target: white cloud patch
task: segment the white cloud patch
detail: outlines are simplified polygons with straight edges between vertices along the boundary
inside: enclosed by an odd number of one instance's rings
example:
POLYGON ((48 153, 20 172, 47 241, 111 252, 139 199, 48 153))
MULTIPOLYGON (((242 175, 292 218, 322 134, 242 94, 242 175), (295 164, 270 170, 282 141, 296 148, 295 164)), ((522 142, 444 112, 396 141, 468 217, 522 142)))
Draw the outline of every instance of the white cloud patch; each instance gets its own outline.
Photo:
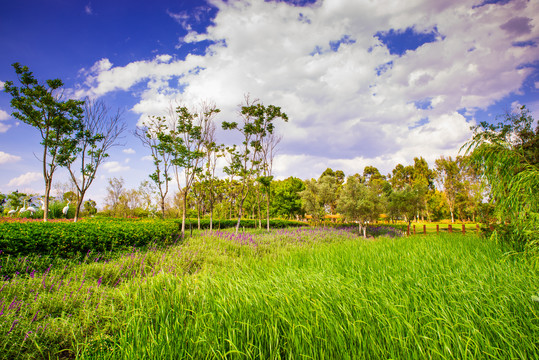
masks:
POLYGON ((8 131, 11 126, 11 125, 3 123, 2 121, 8 120, 10 117, 10 115, 5 111, 1 109, 0 110, 0 133, 4 133, 8 131))
POLYGON ((109 173, 113 173, 122 172, 130 170, 130 168, 131 167, 122 165, 120 162, 116 161, 108 161, 110 162, 106 162, 103 164, 103 168, 107 170, 109 173))
POLYGON ((0 91, 3 91, 4 90, 4 86, 5 82, 1 81, 0 82, 0 91))
POLYGON ((150 155, 145 156, 141 157, 141 160, 144 161, 153 161, 153 157, 150 155))
POLYGON ((486 108, 512 93, 516 93, 534 69, 521 65, 534 63, 539 57, 534 46, 514 46, 515 42, 523 43, 539 38, 539 26, 534 19, 513 14, 539 14, 539 2, 516 0, 503 5, 491 4, 475 7, 469 1, 435 2, 426 0, 369 2, 349 1, 319 1, 311 6, 301 7, 273 1, 246 0, 225 2, 211 1, 219 11, 205 33, 195 33, 186 14, 170 14, 189 32, 180 45, 208 40, 213 43, 203 55, 189 55, 182 61, 165 54, 150 60, 135 61, 124 66, 115 66, 107 59, 99 60, 86 74, 86 93, 97 96, 143 84, 145 88, 139 95, 139 102, 131 109, 143 119, 164 112, 172 101, 180 99, 188 105, 206 99, 214 100, 221 110, 220 119, 237 119, 236 106, 247 92, 267 103, 278 105, 289 115, 290 123, 277 125, 277 131, 284 134, 279 157, 280 164, 275 166, 278 175, 292 174, 303 168, 304 178, 313 176, 329 165, 356 168, 361 164, 378 166, 386 173, 399 162, 410 164, 415 156, 434 157, 455 152, 472 133, 463 113, 472 118, 476 110, 486 108), (375 34, 393 29, 397 31, 409 28, 419 33, 437 32, 436 40, 400 55, 393 55, 375 34))
POLYGON ((126 154, 135 154, 136 152, 135 150, 131 148, 126 148, 128 149, 123 149, 122 152, 126 154))
POLYGON ((4 164, 9 163, 20 161, 22 158, 19 156, 14 155, 1 151, 0 152, 0 164, 4 164))
POLYGON ((91 15, 93 14, 93 10, 91 6, 91 3, 90 3, 85 6, 85 12, 87 15, 91 15))
POLYGON ((22 186, 30 184, 39 180, 43 180, 43 174, 38 172, 28 172, 24 174, 12 179, 8 182, 8 187, 11 187, 22 186))

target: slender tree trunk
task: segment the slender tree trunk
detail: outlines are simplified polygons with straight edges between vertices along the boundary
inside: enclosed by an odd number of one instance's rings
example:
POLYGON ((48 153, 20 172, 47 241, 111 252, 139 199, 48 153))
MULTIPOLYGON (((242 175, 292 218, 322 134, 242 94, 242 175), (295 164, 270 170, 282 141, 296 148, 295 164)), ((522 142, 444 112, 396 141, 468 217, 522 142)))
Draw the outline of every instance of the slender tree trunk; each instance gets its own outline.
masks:
POLYGON ((241 198, 240 205, 238 211, 238 219, 235 232, 236 236, 238 234, 241 221, 241 220, 243 213, 243 205, 245 200, 247 196, 247 194, 241 198))
POLYGON ((266 203, 267 207, 266 211, 267 223, 267 230, 269 233, 270 229, 270 201, 269 194, 268 194, 266 203))
POLYGON ((165 219, 165 197, 163 196, 161 196, 160 206, 161 208, 162 218, 165 219))
POLYGON ((49 201, 51 188, 52 178, 48 179, 46 179, 45 199, 44 204, 45 202, 45 208, 43 217, 43 221, 46 222, 48 221, 48 217, 49 201))
POLYGON ((258 185, 256 191, 257 195, 256 198, 258 213, 258 217, 259 229, 263 228, 262 227, 261 222, 261 206, 260 193, 258 185))
POLYGON ((200 214, 201 216, 200 206, 198 206, 197 212, 198 230, 200 230, 201 226, 201 218, 200 214))
POLYGON ((185 237, 185 231, 186 217, 187 199, 187 192, 185 188, 183 194, 182 211, 182 230, 181 228, 182 239, 186 238, 185 237))
POLYGON ((209 227, 211 233, 213 229, 213 205, 211 205, 210 210, 210 225, 209 227))
POLYGON ((77 222, 78 220, 79 215, 80 211, 80 208, 82 204, 83 200, 83 195, 82 193, 79 197, 79 198, 76 203, 75 210, 74 222, 77 222))

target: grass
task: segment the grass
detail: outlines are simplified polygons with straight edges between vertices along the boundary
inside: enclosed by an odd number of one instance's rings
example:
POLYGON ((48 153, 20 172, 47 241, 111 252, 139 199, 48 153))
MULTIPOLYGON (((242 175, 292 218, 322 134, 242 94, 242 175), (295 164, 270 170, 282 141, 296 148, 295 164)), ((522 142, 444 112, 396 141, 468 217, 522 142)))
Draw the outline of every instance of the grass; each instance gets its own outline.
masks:
POLYGON ((259 231, 235 236, 229 232, 201 233, 181 245, 163 249, 134 250, 103 261, 92 258, 82 263, 34 275, 20 274, 5 282, 0 297, 6 309, 0 317, 0 358, 51 358, 112 359, 247 358, 263 359, 328 358, 448 358, 537 358, 539 354, 539 302, 533 300, 539 290, 539 275, 520 255, 505 255, 497 245, 474 235, 446 234, 366 241, 347 231, 326 229, 277 230, 269 235, 259 231), (70 278, 70 285, 57 286, 70 278), (34 301, 37 288, 41 296, 34 301))

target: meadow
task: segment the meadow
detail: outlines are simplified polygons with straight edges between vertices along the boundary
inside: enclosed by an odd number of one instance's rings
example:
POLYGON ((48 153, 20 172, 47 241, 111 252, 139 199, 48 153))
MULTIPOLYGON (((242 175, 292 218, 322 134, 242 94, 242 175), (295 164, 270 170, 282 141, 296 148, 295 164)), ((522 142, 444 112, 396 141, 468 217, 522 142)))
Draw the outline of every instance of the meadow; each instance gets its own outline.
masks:
POLYGON ((118 251, 86 252, 82 258, 71 259, 53 255, 0 255, 3 277, 0 293, 0 358, 20 358, 141 359, 216 358, 244 359, 351 358, 431 358, 442 359, 465 358, 508 358, 527 359, 539 357, 539 270, 531 266, 523 254, 503 252, 499 245, 472 232, 363 239, 357 235, 357 229, 311 228, 276 229, 269 233, 254 229, 235 235, 227 230, 195 231, 185 241, 163 243, 157 242, 118 251))

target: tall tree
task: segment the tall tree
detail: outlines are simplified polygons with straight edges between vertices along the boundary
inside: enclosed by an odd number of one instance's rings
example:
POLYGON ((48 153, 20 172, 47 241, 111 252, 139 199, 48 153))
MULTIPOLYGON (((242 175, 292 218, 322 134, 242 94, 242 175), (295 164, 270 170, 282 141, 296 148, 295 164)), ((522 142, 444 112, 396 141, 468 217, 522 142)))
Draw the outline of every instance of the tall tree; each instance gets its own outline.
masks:
POLYGON ((238 220, 236 226, 236 233, 238 233, 243 213, 243 206, 249 191, 257 167, 260 163, 260 154, 262 150, 262 141, 267 136, 273 134, 275 125, 274 121, 279 118, 285 121, 289 121, 287 115, 281 111, 281 108, 273 105, 265 106, 257 100, 251 101, 247 95, 245 98, 245 104, 241 106, 240 115, 242 122, 241 126, 236 122, 223 122, 222 126, 224 130, 236 130, 242 135, 242 141, 240 145, 230 148, 231 161, 226 170, 239 176, 241 183, 241 187, 238 210, 238 220))
POLYGON ((159 196, 159 206, 161 211, 161 215, 164 220, 165 216, 165 208, 166 200, 169 190, 169 184, 172 179, 171 176, 172 156, 170 147, 168 142, 168 138, 170 131, 167 118, 165 117, 151 116, 142 127, 136 129, 135 134, 140 140, 144 146, 150 149, 155 171, 149 175, 150 179, 154 182, 157 188, 159 196))
POLYGON ((82 106, 85 102, 71 99, 63 100, 61 89, 64 84, 60 79, 48 80, 44 84, 40 84, 26 66, 21 66, 18 62, 12 65, 21 84, 20 88, 15 86, 12 81, 5 81, 4 90, 12 96, 11 105, 16 111, 11 114, 16 118, 38 129, 42 138, 43 153, 41 158, 45 189, 43 221, 48 221, 49 198, 54 174, 58 166, 64 162, 71 154, 67 149, 71 149, 70 136, 83 129, 82 119, 83 113, 82 106))
POLYGON ((175 170, 178 188, 182 198, 182 238, 185 234, 188 196, 192 185, 196 178, 203 170, 203 164, 209 136, 215 133, 215 127, 213 123, 215 117, 220 111, 214 103, 203 102, 196 108, 191 110, 184 106, 180 106, 176 108, 176 117, 173 130, 164 138, 172 157, 171 162, 175 170), (180 181, 180 169, 182 169, 184 182, 182 187, 180 181))
POLYGON ((113 113, 107 105, 101 100, 96 100, 86 99, 84 104, 83 129, 72 136, 70 143, 71 147, 66 147, 65 166, 67 167, 73 183, 76 187, 77 193, 77 200, 75 206, 75 210, 74 223, 78 220, 80 209, 84 200, 85 194, 95 179, 98 168, 105 159, 109 156, 108 152, 110 148, 118 145, 119 138, 126 129, 126 125, 122 120, 122 114, 119 110, 113 113))
POLYGON ((349 176, 346 182, 343 186, 337 205, 338 211, 344 215, 349 220, 358 221, 358 229, 359 233, 363 228, 363 235, 366 239, 366 226, 369 222, 377 220, 382 211, 382 204, 375 188, 367 186, 354 176, 349 176))
POLYGON ((454 160, 450 157, 442 157, 441 157, 435 161, 435 165, 438 181, 443 188, 451 216, 452 223, 454 223, 454 215, 457 196, 462 186, 460 179, 460 173, 457 161, 454 160))
POLYGON ((539 165, 538 160, 539 124, 533 133, 534 120, 524 105, 519 112, 512 114, 507 114, 503 122, 493 125, 484 122, 474 128, 474 138, 464 146, 471 162, 486 181, 490 191, 490 198, 501 221, 508 221, 503 227, 498 227, 495 233, 504 239, 513 243, 517 249, 527 249, 533 254, 535 261, 539 264, 539 236, 537 230, 539 223, 539 165))
POLYGON ((122 177, 118 178, 114 177, 108 179, 107 192, 105 199, 106 206, 114 213, 116 213, 120 204, 122 195, 126 192, 124 179, 122 177))
POLYGON ((270 208, 271 186, 273 179, 273 162, 276 154, 277 146, 283 137, 274 133, 268 135, 262 139, 261 154, 261 161, 262 175, 256 180, 264 187, 266 198, 266 219, 267 223, 266 226, 268 232, 270 229, 270 208))

